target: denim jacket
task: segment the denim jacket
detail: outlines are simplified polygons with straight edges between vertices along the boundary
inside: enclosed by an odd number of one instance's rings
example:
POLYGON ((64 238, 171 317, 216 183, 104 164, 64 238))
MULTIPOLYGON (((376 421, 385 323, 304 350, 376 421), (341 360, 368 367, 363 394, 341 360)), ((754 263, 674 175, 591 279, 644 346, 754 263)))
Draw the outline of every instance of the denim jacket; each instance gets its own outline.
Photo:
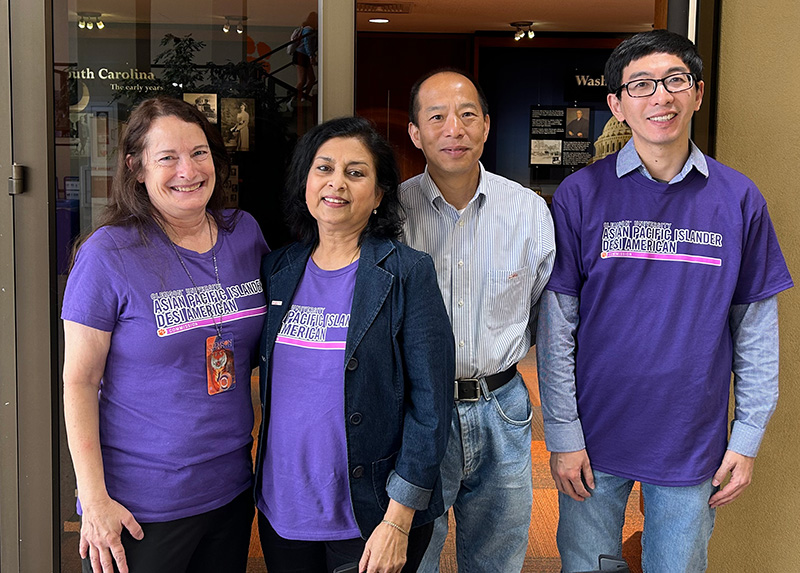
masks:
MULTIPOLYGON (((366 539, 384 516, 390 497, 400 503, 415 509, 414 527, 430 522, 444 512, 439 467, 446 449, 453 403, 454 375, 454 340, 430 256, 393 240, 364 237, 356 278, 344 360, 345 409, 343 422, 346 428, 350 495, 355 517, 362 536, 366 539)), ((269 416, 270 362, 276 338, 310 256, 312 246, 296 243, 265 255, 261 270, 268 311, 262 335, 260 357, 261 400, 263 411, 256 468, 256 496, 260 496, 262 461, 269 416), (273 305, 271 301, 283 301, 282 305, 273 305)))

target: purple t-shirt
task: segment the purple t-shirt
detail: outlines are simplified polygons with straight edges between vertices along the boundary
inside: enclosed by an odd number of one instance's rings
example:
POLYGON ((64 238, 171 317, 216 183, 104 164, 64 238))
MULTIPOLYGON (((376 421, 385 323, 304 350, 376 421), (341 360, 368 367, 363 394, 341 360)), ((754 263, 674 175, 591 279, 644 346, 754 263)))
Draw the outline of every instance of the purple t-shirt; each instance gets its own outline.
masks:
POLYGON ((264 457, 262 485, 257 505, 278 534, 287 539, 318 541, 350 539, 360 536, 350 501, 344 416, 344 357, 358 262, 334 271, 320 270, 310 258, 276 340, 271 367, 270 413, 264 457))
POLYGON ((578 409, 592 466, 597 470, 658 485, 676 486, 695 485, 711 477, 719 466, 727 444, 727 417, 732 358, 732 341, 728 318, 731 305, 756 302, 793 286, 762 196, 750 179, 708 157, 709 178, 693 170, 682 182, 670 185, 650 181, 636 171, 618 179, 615 173, 616 154, 567 177, 552 200, 558 252, 548 289, 580 298, 580 323, 577 334, 576 375, 578 409))
POLYGON ((67 283, 61 318, 113 333, 99 395, 100 434, 106 485, 110 496, 131 511, 139 522, 162 522, 199 514, 224 506, 252 484, 251 435, 253 424, 250 377, 266 310, 265 298, 259 276, 260 260, 269 250, 253 217, 243 213, 232 233, 220 232, 215 247, 221 288, 217 286, 211 252, 201 254, 177 247, 198 288, 194 287, 171 245, 162 234, 151 236, 149 244, 144 247, 136 230, 124 227, 102 227, 81 247, 67 283), (205 340, 216 333, 213 320, 221 315, 223 334, 233 336, 236 385, 233 389, 209 396, 206 372, 205 340))

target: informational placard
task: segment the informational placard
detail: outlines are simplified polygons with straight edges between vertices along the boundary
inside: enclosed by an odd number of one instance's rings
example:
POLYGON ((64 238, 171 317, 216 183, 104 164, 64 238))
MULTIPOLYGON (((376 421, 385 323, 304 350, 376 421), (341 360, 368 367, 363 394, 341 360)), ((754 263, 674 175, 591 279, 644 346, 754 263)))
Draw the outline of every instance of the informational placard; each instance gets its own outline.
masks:
POLYGON ((591 161, 592 155, 591 128, 591 108, 541 107, 532 105, 530 113, 530 166, 546 165, 568 167, 583 167, 591 161))

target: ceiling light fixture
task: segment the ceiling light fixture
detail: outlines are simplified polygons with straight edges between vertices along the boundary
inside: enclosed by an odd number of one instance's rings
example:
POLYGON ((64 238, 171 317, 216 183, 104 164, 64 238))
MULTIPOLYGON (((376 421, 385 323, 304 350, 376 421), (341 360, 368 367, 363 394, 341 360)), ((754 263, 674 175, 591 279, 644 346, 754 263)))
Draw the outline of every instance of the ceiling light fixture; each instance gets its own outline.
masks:
POLYGON ((101 20, 102 14, 97 12, 78 12, 78 20, 77 24, 80 29, 87 29, 92 30, 95 26, 101 31, 105 26, 104 22, 101 20))
POLYGON ((239 34, 243 34, 244 30, 244 23, 247 19, 247 16, 229 15, 225 15, 225 23, 222 27, 222 31, 226 34, 230 32, 232 22, 236 23, 236 32, 239 34))
POLYGON ((390 22, 390 20, 386 18, 372 18, 368 20, 371 23, 381 24, 385 24, 390 22))
POLYGON ((533 21, 518 21, 510 23, 511 26, 515 28, 515 32, 514 37, 515 41, 519 41, 527 35, 528 39, 533 39, 535 35, 533 28, 532 30, 533 21))

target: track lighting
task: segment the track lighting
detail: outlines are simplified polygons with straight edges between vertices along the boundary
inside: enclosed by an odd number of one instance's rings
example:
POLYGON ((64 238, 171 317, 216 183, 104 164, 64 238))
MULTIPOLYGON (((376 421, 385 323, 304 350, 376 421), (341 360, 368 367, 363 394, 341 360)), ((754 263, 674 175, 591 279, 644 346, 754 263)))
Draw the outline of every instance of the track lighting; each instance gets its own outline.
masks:
POLYGON ((244 30, 244 23, 247 19, 247 16, 228 15, 224 17, 225 19, 225 23, 222 27, 222 31, 226 34, 230 32, 231 28, 231 22, 238 22, 235 29, 238 34, 243 34, 244 30))
POLYGON ((519 41, 527 35, 528 39, 533 39, 535 35, 533 28, 532 30, 533 21, 518 21, 510 23, 511 26, 515 28, 515 32, 514 37, 515 41, 519 41))
POLYGON ((78 20, 77 24, 80 29, 87 29, 91 30, 96 26, 98 30, 102 30, 105 26, 104 22, 101 20, 102 14, 95 12, 78 12, 78 20))

